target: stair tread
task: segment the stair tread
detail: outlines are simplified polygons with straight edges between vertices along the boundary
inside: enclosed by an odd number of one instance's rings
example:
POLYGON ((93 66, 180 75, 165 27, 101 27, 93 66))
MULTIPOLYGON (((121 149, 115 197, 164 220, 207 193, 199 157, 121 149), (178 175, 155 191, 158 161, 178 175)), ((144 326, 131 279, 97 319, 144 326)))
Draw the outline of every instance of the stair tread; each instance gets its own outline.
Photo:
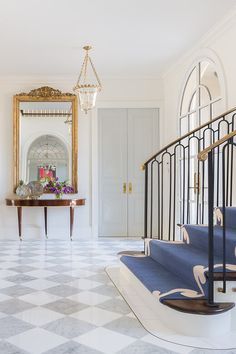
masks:
MULTIPOLYGON (((208 226, 200 225, 190 225, 188 224, 183 226, 187 232, 189 239, 189 246, 192 246, 199 250, 199 249, 204 252, 208 252, 208 226)), ((236 260, 234 250, 236 246, 236 230, 231 228, 226 228, 226 259, 228 263, 235 264, 236 260)), ((223 231, 223 227, 215 225, 213 230, 214 236, 214 248, 215 256, 222 259, 223 231)))
MULTIPOLYGON (((208 225, 204 225, 198 224, 200 225, 190 224, 185 224, 184 227, 185 228, 196 230, 201 230, 201 232, 208 234, 208 225)), ((236 242, 236 230, 233 228, 227 227, 226 229, 226 233, 229 239, 236 242)), ((223 229, 223 227, 219 225, 215 225, 213 229, 214 229, 214 234, 219 237, 222 237, 223 229)))
MULTIPOLYGON (((236 228, 236 207, 227 207, 225 208, 226 222, 226 226, 235 230, 236 228)), ((219 215, 220 214, 216 213, 217 219, 217 224, 220 225, 222 224, 223 215, 222 214, 219 220, 219 215)), ((215 211, 220 210, 221 214, 223 213, 223 207, 217 207, 215 211)))
POLYGON ((159 300, 162 302, 164 298, 175 299, 181 299, 186 298, 180 291, 173 292, 176 289, 193 290, 190 285, 186 281, 174 274, 169 271, 160 264, 151 258, 150 256, 142 257, 122 256, 120 259, 130 270, 142 283, 150 292, 158 291, 162 294, 172 291, 173 293, 169 294, 159 300))
MULTIPOLYGON (((199 291, 199 286, 197 281, 204 273, 208 266, 208 254, 205 252, 201 252, 196 248, 184 243, 179 243, 175 244, 156 240, 150 241, 150 256, 156 261, 160 263, 163 267, 167 269, 171 272, 186 280, 191 287, 194 291, 199 291)), ((207 283, 201 282, 201 286, 204 292, 207 292, 207 283)), ((221 264, 222 262, 219 258, 215 257, 215 264, 221 264)))
MULTIPOLYGON (((195 248, 196 247, 191 247, 191 245, 183 243, 176 243, 176 244, 158 240, 152 240, 150 244, 150 248, 151 256, 154 251, 154 247, 155 249, 157 248, 166 252, 172 256, 173 257, 171 261, 173 261, 173 259, 178 258, 181 260, 185 260, 186 257, 186 262, 195 265, 197 264, 206 265, 208 264, 208 254, 206 249, 205 252, 199 252, 199 249, 195 248)), ((216 259, 217 264, 220 260, 217 256, 216 259)))

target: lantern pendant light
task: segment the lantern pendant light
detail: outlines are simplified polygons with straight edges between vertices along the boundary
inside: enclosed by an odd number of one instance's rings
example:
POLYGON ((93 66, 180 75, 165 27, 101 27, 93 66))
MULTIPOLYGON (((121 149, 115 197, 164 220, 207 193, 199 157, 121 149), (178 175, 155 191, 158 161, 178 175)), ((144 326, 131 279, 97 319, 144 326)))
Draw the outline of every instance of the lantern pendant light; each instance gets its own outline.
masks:
POLYGON ((78 95, 81 109, 83 111, 87 114, 88 111, 95 107, 97 94, 102 88, 101 83, 89 54, 89 50, 93 48, 90 46, 84 46, 83 48, 85 51, 85 56, 79 76, 77 83, 73 90, 78 95))

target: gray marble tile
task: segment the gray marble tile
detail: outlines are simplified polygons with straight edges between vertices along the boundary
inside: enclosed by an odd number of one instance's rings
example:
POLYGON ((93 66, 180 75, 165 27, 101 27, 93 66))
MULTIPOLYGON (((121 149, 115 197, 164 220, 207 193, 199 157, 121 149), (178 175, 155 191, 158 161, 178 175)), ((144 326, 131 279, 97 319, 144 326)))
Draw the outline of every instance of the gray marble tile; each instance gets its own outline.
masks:
POLYGON ((103 286, 96 287, 96 293, 98 293, 102 295, 106 295, 108 296, 115 297, 120 295, 119 291, 116 289, 114 285, 101 285, 103 286))
POLYGON ((99 274, 93 275, 89 277, 88 278, 88 279, 97 281, 103 283, 110 283, 110 279, 109 278, 106 274, 105 271, 104 272, 99 274))
POLYGON ((90 348, 81 344, 76 343, 72 341, 68 342, 44 353, 45 354, 101 354, 101 352, 90 348))
POLYGON ((67 297, 75 294, 79 292, 79 290, 73 287, 66 285, 62 284, 45 290, 47 292, 58 296, 67 297))
POLYGON ((36 259, 32 258, 20 258, 18 262, 20 266, 21 265, 25 265, 33 263, 36 263, 37 261, 36 259))
POLYGON ((123 299, 119 299, 115 298, 104 302, 96 306, 113 312, 121 313, 124 315, 130 313, 131 311, 130 307, 129 307, 123 299))
POLYGON ((23 251, 25 252, 19 252, 19 256, 23 258, 32 258, 36 256, 38 254, 31 252, 29 252, 34 250, 30 249, 30 251, 28 252, 23 251))
POLYGON ((122 333, 122 334, 137 338, 141 338, 148 334, 147 332, 140 323, 137 319, 132 318, 124 316, 114 321, 110 322, 106 325, 104 327, 108 329, 112 330, 116 332, 122 333))
POLYGON ((235 351, 229 350, 215 350, 199 349, 195 349, 189 353, 192 354, 236 354, 236 348, 235 351))
MULTIPOLYGON (((76 298, 72 300, 65 298, 81 292, 82 290, 69 286, 67 282, 80 278, 97 281, 103 284, 88 291, 114 298, 95 306, 98 308, 124 315, 119 318, 106 323, 103 328, 119 335, 123 334, 135 342, 121 350, 119 354, 169 354, 173 352, 145 342, 140 339, 147 333, 136 319, 126 316, 131 310, 122 298, 115 298, 120 294, 113 285, 104 270, 104 266, 113 262, 112 258, 107 256, 115 256, 120 251, 126 249, 142 249, 143 242, 110 239, 89 241, 71 242, 52 239, 46 242, 42 241, 30 241, 24 240, 19 247, 19 241, 0 242, 2 259, 2 268, 5 269, 3 262, 9 262, 6 258, 19 258, 11 262, 19 266, 12 266, 11 270, 20 274, 7 277, 7 280, 14 281, 16 285, 0 290, 0 294, 5 294, 14 297, 13 302, 0 301, 0 311, 6 314, 22 312, 29 307, 34 308, 31 304, 20 302, 16 297, 27 294, 38 294, 36 290, 27 287, 27 283, 21 284, 27 280, 28 272, 39 269, 34 263, 39 263, 40 269, 52 271, 58 273, 46 279, 55 282, 55 287, 40 291, 42 298, 47 297, 46 293, 64 297, 46 305, 41 307, 67 315, 59 319, 43 325, 43 329, 52 337, 56 335, 63 338, 68 342, 58 346, 59 342, 54 343, 54 348, 41 354, 102 354, 100 352, 85 345, 90 345, 89 339, 84 345, 77 343, 77 339, 98 329, 92 322, 90 317, 94 314, 87 313, 86 322, 70 316, 90 309, 90 306, 77 302, 76 298), (76 271, 77 277, 70 276, 71 270, 76 271), (22 307, 22 303, 27 305, 22 307)), ((0 320, 0 338, 7 339, 0 341, 0 354, 29 354, 7 343, 8 336, 16 336, 22 332, 31 332, 32 325, 11 316, 7 316, 0 320)), ((196 349, 191 352, 197 354, 233 354, 233 351, 216 351, 203 351, 196 349)), ((97 340, 106 341, 105 335, 97 340)), ((35 343, 35 337, 31 342, 35 343)))
MULTIPOLYGON (((1 319, 0 320, 0 337, 1 339, 5 339, 18 334, 26 331, 34 327, 28 323, 25 322, 15 318, 11 316, 9 316, 1 319)), ((5 353, 1 351, 2 350, 0 348, 0 353, 5 353)))
POLYGON ((70 317, 66 317, 50 323, 44 326, 44 330, 45 329, 52 332, 57 334, 58 335, 63 336, 70 339, 74 338, 80 335, 90 331, 96 328, 95 326, 86 322, 82 321, 70 317))
POLYGON ((24 351, 17 347, 7 342, 3 341, 1 342, 0 343, 0 353, 3 354, 29 354, 29 353, 24 351))
POLYGON ((104 273, 104 266, 100 265, 91 265, 89 266, 84 268, 84 269, 95 272, 98 274, 99 273, 104 273))
POLYGON ((33 289, 23 285, 18 284, 20 285, 15 285, 7 288, 1 289, 0 292, 1 293, 11 296, 16 297, 24 295, 35 292, 33 289))
POLYGON ((0 312, 2 312, 6 314, 16 314, 16 313, 24 311, 34 307, 35 306, 31 304, 18 299, 11 299, 9 300, 8 300, 0 302, 0 312))
POLYGON ((71 299, 69 299, 64 298, 48 304, 47 303, 44 307, 57 312, 67 315, 77 312, 84 309, 89 306, 84 304, 70 300, 71 299))
POLYGON ((26 274, 22 273, 18 273, 20 274, 13 275, 5 278, 5 280, 9 280, 8 281, 16 283, 16 284, 25 283, 28 281, 34 280, 38 278, 31 276, 30 276, 26 274))
POLYGON ((15 272, 22 273, 26 273, 37 269, 37 268, 25 265, 25 267, 23 264, 22 266, 12 267, 14 268, 9 268, 9 270, 11 270, 15 272))
POLYGON ((151 344, 143 342, 140 340, 139 340, 126 347, 117 353, 118 354, 176 354, 175 352, 161 348, 151 344))
POLYGON ((58 273, 62 273, 67 272, 71 270, 71 266, 67 265, 69 266, 61 265, 53 265, 55 266, 51 266, 44 269, 58 273))
POLYGON ((77 278, 64 274, 55 274, 57 275, 53 275, 46 278, 47 280, 52 281, 59 283, 68 283, 73 281, 77 279, 77 278))
POLYGON ((55 264, 66 264, 71 262, 71 261, 67 259, 56 258, 51 260, 50 258, 50 263, 55 264))
POLYGON ((62 249, 59 249, 55 250, 53 252, 49 252, 48 255, 54 257, 58 258, 58 257, 60 258, 68 256, 68 253, 64 253, 60 250, 62 249))

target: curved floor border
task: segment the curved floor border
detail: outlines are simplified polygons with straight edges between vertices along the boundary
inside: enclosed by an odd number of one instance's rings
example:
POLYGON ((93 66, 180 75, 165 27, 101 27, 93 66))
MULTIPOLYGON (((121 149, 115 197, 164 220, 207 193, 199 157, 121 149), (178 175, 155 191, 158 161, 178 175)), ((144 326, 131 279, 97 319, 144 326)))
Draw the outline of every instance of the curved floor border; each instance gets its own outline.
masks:
POLYGON ((143 302, 143 298, 133 290, 129 283, 120 273, 120 266, 111 266, 106 268, 106 272, 124 299, 128 304, 144 328, 152 335, 157 338, 173 344, 180 345, 191 348, 218 350, 232 350, 236 349, 236 332, 231 332, 226 335, 214 337, 192 337, 179 334, 168 328, 159 320, 153 314, 150 309, 147 308, 143 302))

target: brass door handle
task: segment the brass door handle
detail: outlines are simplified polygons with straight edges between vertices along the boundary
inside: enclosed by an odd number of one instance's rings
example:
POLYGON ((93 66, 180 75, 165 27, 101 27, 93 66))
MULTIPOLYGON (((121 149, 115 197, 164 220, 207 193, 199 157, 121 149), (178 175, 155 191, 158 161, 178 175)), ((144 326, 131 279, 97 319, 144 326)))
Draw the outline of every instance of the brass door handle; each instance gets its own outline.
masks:
POLYGON ((127 191, 127 187, 125 181, 123 184, 123 192, 125 195, 127 191))
POLYGON ((132 184, 133 183, 129 182, 128 189, 129 194, 133 193, 132 192, 132 184))

